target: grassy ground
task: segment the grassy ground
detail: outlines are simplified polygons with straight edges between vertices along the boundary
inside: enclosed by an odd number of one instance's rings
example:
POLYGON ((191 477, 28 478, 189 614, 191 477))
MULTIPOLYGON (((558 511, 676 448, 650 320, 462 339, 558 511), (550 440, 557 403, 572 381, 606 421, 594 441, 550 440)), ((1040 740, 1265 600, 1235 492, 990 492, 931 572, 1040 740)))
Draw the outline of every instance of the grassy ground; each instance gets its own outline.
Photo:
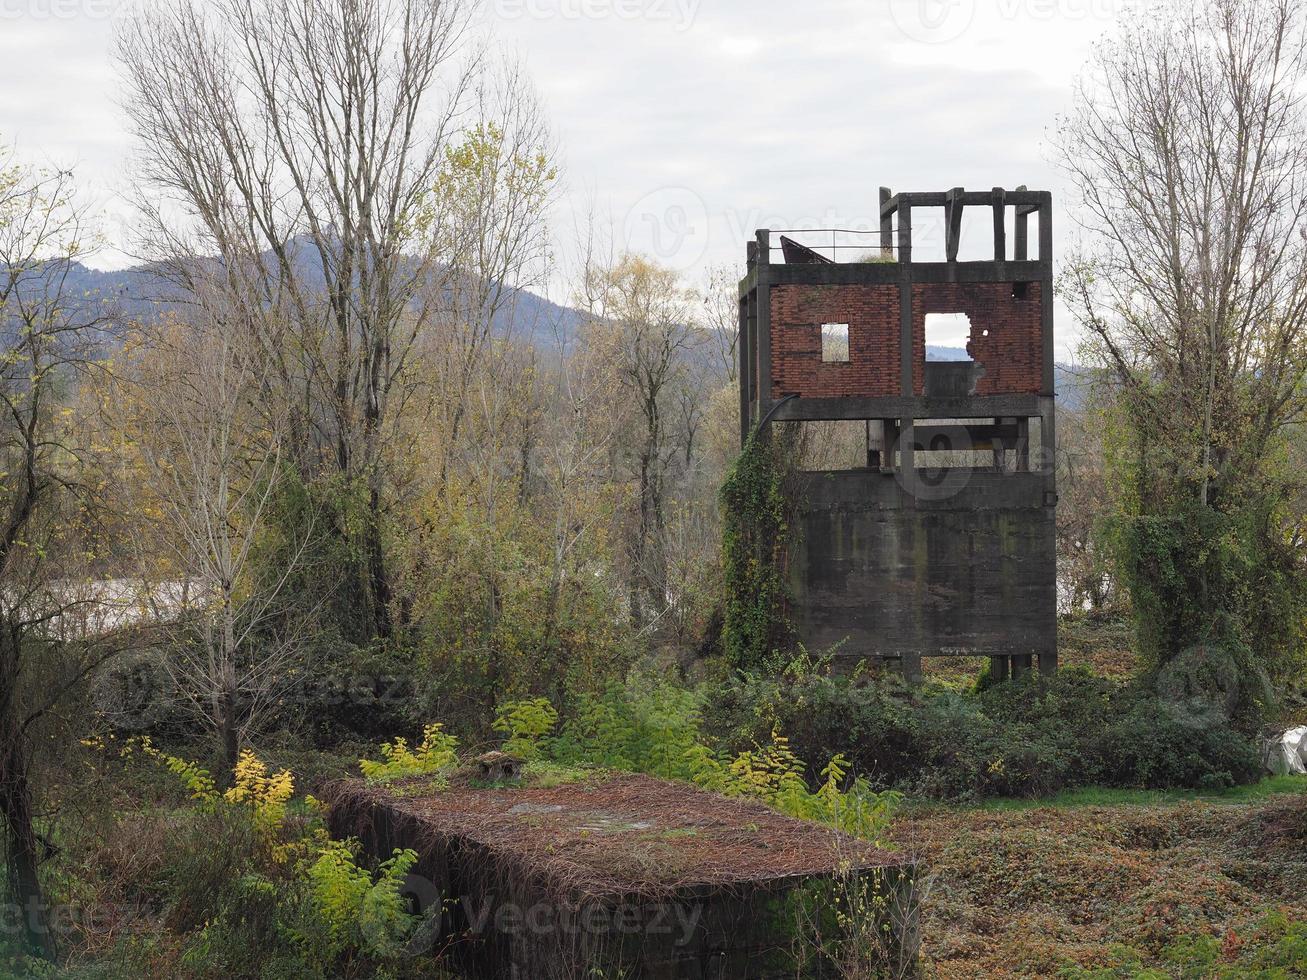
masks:
POLYGON ((1266 913, 1281 910, 1290 922, 1307 922, 1307 777, 1287 777, 1210 796, 1087 789, 1040 801, 997 801, 979 808, 907 807, 893 831, 899 845, 915 852, 928 869, 929 893, 923 920, 924 948, 932 975, 940 978, 1010 976, 1303 976, 1307 961, 1301 938, 1265 928, 1266 913))
POLYGON ((1141 790, 1094 787, 1066 791, 1041 799, 1000 799, 987 801, 980 805, 982 809, 1014 811, 1048 807, 1065 808, 1081 806, 1143 806, 1191 801, 1226 802, 1257 802, 1294 794, 1307 794, 1307 776, 1290 775, 1268 777, 1256 783, 1207 792, 1188 790, 1141 790))

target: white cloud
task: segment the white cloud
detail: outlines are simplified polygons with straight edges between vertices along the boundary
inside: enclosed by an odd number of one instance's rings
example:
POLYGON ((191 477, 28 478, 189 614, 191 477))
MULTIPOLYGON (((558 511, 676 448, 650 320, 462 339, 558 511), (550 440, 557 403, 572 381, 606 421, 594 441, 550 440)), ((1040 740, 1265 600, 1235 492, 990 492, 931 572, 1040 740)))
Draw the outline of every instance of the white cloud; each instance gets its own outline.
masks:
MULTIPOLYGON (((1065 199, 1059 176, 1044 156, 1044 135, 1069 97, 1069 84, 1094 39, 1110 26, 1124 0, 487 0, 486 23, 528 63, 563 143, 570 195, 562 210, 580 210, 590 189, 635 249, 666 248, 678 228, 690 244, 668 255, 696 276, 709 264, 742 264, 746 237, 758 226, 871 225, 881 183, 905 190, 1026 185, 1049 188, 1065 199)), ((125 16, 122 0, 0 0, 0 136, 58 165, 75 165, 96 200, 115 208, 130 145, 115 102, 118 82, 110 57, 113 16, 125 16)), ((1059 352, 1065 355, 1073 339, 1061 315, 1059 352)))

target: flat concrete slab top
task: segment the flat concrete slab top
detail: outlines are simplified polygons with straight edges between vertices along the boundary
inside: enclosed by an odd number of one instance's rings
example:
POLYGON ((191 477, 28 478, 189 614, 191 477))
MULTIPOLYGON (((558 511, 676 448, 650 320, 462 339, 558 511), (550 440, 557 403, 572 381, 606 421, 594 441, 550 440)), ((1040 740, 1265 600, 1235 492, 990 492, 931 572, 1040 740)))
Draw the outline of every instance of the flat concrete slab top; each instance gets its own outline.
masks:
POLYGON ((471 843, 566 887, 572 894, 591 897, 645 895, 725 887, 880 868, 908 868, 910 860, 823 825, 788 817, 756 802, 717 795, 686 784, 635 774, 593 772, 557 785, 496 787, 456 785, 438 789, 424 786, 422 777, 378 787, 355 780, 333 787, 334 807, 345 807, 359 817, 370 807, 383 807, 417 828, 438 848, 471 843))

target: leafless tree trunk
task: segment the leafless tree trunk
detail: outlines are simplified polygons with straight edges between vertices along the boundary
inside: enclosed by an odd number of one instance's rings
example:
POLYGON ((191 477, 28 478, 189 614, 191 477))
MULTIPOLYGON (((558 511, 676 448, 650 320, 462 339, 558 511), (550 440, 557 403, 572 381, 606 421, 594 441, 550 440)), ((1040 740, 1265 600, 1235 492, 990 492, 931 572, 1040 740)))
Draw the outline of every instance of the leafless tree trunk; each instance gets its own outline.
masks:
POLYGON ((710 269, 703 298, 704 324, 709 332, 719 360, 716 365, 720 378, 733 386, 736 382, 738 371, 739 315, 738 298, 738 271, 727 265, 710 269))
POLYGON ((442 415, 445 448, 438 477, 442 488, 448 482, 452 457, 461 450, 471 398, 497 394, 501 385, 474 393, 477 381, 494 376, 492 339, 506 347, 516 340, 533 341, 526 333, 543 325, 518 322, 520 291, 543 283, 549 270, 547 219, 557 182, 556 149, 537 95, 518 64, 505 61, 494 77, 478 87, 476 103, 478 120, 450 152, 429 207, 423 211, 423 228, 432 239, 440 241, 446 276, 430 286, 444 293, 427 304, 440 310, 429 361, 436 366, 437 406, 442 415))
POLYGON ((672 270, 663 269, 640 257, 626 256, 611 268, 590 270, 599 279, 600 321, 594 328, 615 330, 614 368, 640 427, 630 450, 635 467, 637 503, 636 527, 630 541, 629 598, 633 623, 643 629, 654 612, 665 610, 667 577, 664 549, 667 523, 666 500, 668 468, 679 447, 673 433, 679 386, 687 381, 686 356, 704 339, 693 324, 689 297, 672 270))
POLYGON ((130 93, 127 106, 138 140, 149 250, 188 288, 201 255, 216 255, 233 303, 242 303, 279 383, 279 396, 296 409, 292 431, 306 439, 299 460, 310 474, 325 454, 367 509, 352 575, 373 633, 389 634, 391 593, 384 552, 387 427, 394 424, 396 390, 441 290, 428 288, 441 275, 439 242, 423 235, 421 216, 436 191, 452 131, 466 105, 478 59, 467 41, 472 4, 453 0, 184 0, 148 8, 126 24, 117 48, 130 93))
POLYGON ((1285 0, 1176 0, 1097 49, 1074 111, 1059 128, 1063 165, 1083 194, 1084 247, 1072 256, 1064 291, 1093 345, 1159 446, 1171 446, 1178 477, 1203 507, 1211 504, 1233 477, 1258 472, 1272 439, 1307 408, 1307 130, 1304 124, 1304 22, 1301 5, 1285 0))
POLYGON ((300 569, 311 526, 270 528, 267 514, 282 477, 287 425, 285 407, 276 402, 272 413, 260 398, 273 368, 252 339, 239 309, 228 308, 220 291, 199 293, 189 322, 169 320, 151 334, 134 367, 136 439, 149 466, 144 490, 162 516, 170 562, 187 584, 188 601, 179 618, 180 631, 168 662, 178 688, 214 732, 225 775, 229 778, 248 731, 284 689, 300 645, 296 639, 309 627, 302 612, 290 611, 286 585, 300 569), (255 547, 271 533, 285 539, 275 553, 280 561, 255 557, 255 547))

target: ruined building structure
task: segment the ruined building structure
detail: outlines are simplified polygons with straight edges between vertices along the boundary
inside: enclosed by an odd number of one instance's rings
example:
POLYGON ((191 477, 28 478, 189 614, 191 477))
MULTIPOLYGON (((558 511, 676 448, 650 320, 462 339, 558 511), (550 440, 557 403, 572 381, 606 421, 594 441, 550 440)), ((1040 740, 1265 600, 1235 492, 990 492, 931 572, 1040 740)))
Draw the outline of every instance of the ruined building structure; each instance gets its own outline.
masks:
POLYGON ((759 231, 747 250, 747 274, 740 286, 739 374, 742 440, 761 425, 839 421, 865 426, 865 466, 795 474, 785 487, 795 514, 787 558, 791 621, 809 652, 834 648, 840 660, 880 659, 918 679, 925 656, 988 656, 998 676, 1030 669, 1056 671, 1055 448, 1051 194, 1021 189, 880 194, 879 240, 833 230, 759 231), (927 360, 928 325, 941 315, 970 334, 954 360, 927 360), (959 260, 965 219, 983 222, 987 246, 992 217, 992 245, 979 260, 959 260), (914 219, 923 231, 917 244, 924 262, 914 255, 914 219))

